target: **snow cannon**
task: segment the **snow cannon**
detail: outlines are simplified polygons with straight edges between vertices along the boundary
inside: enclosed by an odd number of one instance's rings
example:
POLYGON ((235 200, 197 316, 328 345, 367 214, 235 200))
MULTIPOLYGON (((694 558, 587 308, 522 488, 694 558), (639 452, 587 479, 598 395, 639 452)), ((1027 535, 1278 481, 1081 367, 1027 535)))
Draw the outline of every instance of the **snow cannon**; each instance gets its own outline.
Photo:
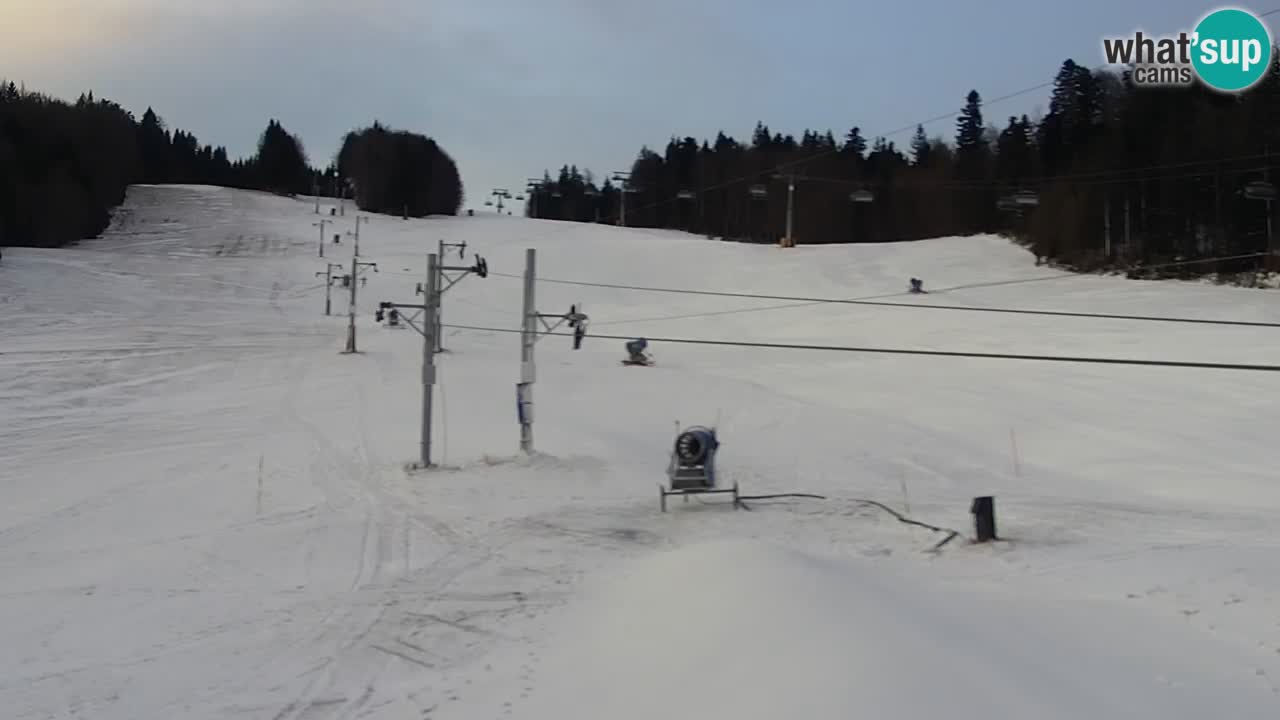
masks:
POLYGON ((400 323, 401 315, 399 310, 394 307, 394 303, 384 301, 379 303, 379 307, 375 312, 375 321, 381 323, 386 322, 383 328, 400 329, 405 327, 400 323))
POLYGON ((730 489, 717 488, 716 457, 720 444, 715 430, 704 426, 691 426, 681 430, 678 421, 676 425, 677 436, 674 443, 668 468, 668 486, 660 486, 660 502, 662 511, 666 513, 666 498, 671 495, 682 495, 687 503, 689 495, 733 493, 734 507, 738 507, 738 487, 736 483, 730 489))
POLYGON ((625 347, 629 357, 622 362, 627 365, 649 365, 652 363, 651 359, 645 351, 648 344, 646 338, 638 338, 626 343, 625 347))
POLYGON ((671 491, 705 490, 713 490, 716 484, 715 469, 715 457, 719 444, 715 431, 702 426, 693 426, 681 431, 677 425, 677 434, 668 471, 671 491))

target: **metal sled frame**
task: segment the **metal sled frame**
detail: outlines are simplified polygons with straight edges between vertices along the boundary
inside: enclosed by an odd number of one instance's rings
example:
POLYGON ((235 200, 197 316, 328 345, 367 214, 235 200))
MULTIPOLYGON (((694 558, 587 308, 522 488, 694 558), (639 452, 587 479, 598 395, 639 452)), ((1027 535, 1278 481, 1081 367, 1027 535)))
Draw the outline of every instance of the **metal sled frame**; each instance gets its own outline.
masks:
MULTIPOLYGON (((667 496, 682 496, 687 504, 690 495, 732 494, 735 510, 740 506, 739 487, 736 481, 731 488, 716 488, 715 453, 720 441, 716 438, 716 447, 709 449, 705 464, 686 466, 680 464, 677 449, 673 447, 667 473, 669 480, 669 487, 659 484, 661 512, 667 512, 667 496)), ((716 437, 714 429, 692 426, 683 429, 677 424, 677 440, 684 431, 697 428, 710 431, 713 437, 716 437)))
POLYGON ((733 494, 733 509, 738 509, 741 504, 739 498, 739 487, 736 481, 731 488, 705 488, 671 489, 659 484, 660 496, 660 506, 663 513, 667 512, 667 496, 682 496, 687 504, 690 495, 719 494, 733 494))

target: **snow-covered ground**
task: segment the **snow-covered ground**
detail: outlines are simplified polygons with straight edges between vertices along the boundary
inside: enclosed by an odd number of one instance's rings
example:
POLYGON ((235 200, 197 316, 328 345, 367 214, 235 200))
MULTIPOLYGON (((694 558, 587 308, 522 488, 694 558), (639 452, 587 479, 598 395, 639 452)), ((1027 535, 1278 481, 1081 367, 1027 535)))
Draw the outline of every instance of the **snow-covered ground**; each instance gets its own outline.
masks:
MULTIPOLYGON (((539 342, 534 458, 520 456, 513 387, 519 378, 519 335, 448 329, 436 396, 436 472, 406 473, 418 450, 421 338, 373 323, 377 301, 411 302, 436 241, 463 242, 489 260, 490 278, 467 277, 444 296, 446 324, 518 329, 524 248, 536 247, 541 278, 760 293, 1280 322, 1280 303, 1272 291, 1058 274, 1000 238, 953 238, 901 245, 779 248, 715 242, 674 233, 483 216, 410 221, 374 215, 360 230, 361 259, 379 264, 359 292, 359 355, 343 355, 346 296, 334 288, 334 317, 323 316, 325 262, 350 262, 351 238, 319 257, 311 202, 206 187, 136 187, 104 238, 63 250, 7 249, 0 270, 0 712, 4 718, 551 718, 957 717, 1274 718, 1280 705, 1280 483, 1274 451, 1280 374, 656 344, 657 368, 621 368, 621 341, 548 337, 539 342), (657 493, 677 422, 719 425, 722 473, 749 494, 802 491, 829 497, 760 502, 742 513, 713 498, 659 512, 657 493), (869 498, 969 536, 971 498, 994 493, 1004 542, 928 550, 940 537, 856 502, 869 498), (940 292, 920 299, 901 293, 911 275, 940 292)), ((542 283, 537 286, 539 310, 560 313, 581 302, 598 334, 1280 364, 1280 332, 1265 329, 752 300, 542 283)), ((353 230, 351 211, 324 234, 353 230)))

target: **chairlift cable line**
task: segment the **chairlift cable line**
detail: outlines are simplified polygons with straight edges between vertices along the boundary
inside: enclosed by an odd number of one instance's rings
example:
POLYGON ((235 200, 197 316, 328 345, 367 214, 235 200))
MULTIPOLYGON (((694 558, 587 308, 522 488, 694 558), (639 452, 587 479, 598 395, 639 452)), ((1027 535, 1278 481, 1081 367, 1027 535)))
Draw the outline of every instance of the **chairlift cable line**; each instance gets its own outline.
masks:
MULTIPOLYGON (((653 287, 634 285, 538 278, 538 282, 631 291, 751 299, 788 301, 786 305, 709 312, 706 316, 752 312, 825 304, 904 308, 922 310, 937 310, 975 312, 1132 321, 1270 328, 1280 328, 1280 322, 1236 320, 1072 311, 1039 310, 1019 308, 979 307, 960 305, 896 302, 873 299, 842 299, 689 289, 653 287)), ((1089 277, 1085 275, 1067 275, 961 286, 936 291, 990 287, 996 285, 1053 280, 1071 277, 1089 277)), ((1254 253, 1245 255, 1214 259, 1221 261, 1262 256, 1267 253, 1254 253)), ((492 275, 517 279, 523 276, 507 273, 491 272, 492 275)), ((704 316, 699 313, 675 317, 654 319, 682 319, 704 316)), ((1162 266, 1151 266, 1143 269, 1156 269, 1162 266)), ((608 324, 623 324, 622 320, 608 324)), ((642 322, 648 320, 634 320, 629 322, 642 322)))
MULTIPOLYGON (((691 338, 647 338, 652 343, 682 344, 837 352, 926 356, 935 357, 1018 360, 1066 363, 1099 364, 1269 372, 1280 372, 1280 365, 1137 359, 976 352, 874 347, 738 341, 691 338)), ((466 331, 515 334, 524 332, 519 329, 450 324, 445 327, 466 331)), ((632 340, 632 336, 590 334, 593 339, 620 340, 632 340)), ((571 333, 556 332, 541 332, 540 336, 574 337, 571 333)))
MULTIPOLYGON (((743 183, 765 176, 779 173, 788 168, 796 167, 841 152, 841 148, 837 147, 779 164, 770 169, 758 171, 700 188, 699 193, 724 188, 743 183)), ((867 137, 887 138, 911 131, 917 127, 955 118, 962 111, 957 110, 937 115, 922 121, 915 122, 884 132, 874 134, 867 137)), ((983 106, 987 107, 1054 86, 1054 81, 1047 81, 983 101, 983 106)), ((629 209, 633 214, 677 202, 677 198, 667 198, 644 206, 629 209)), ((1280 12, 1280 7, 1255 15, 1259 18, 1264 18, 1280 12)), ((1093 69, 1094 71, 1107 67, 1105 63, 1093 69)), ((608 219, 616 219, 619 215, 613 212, 608 219)))

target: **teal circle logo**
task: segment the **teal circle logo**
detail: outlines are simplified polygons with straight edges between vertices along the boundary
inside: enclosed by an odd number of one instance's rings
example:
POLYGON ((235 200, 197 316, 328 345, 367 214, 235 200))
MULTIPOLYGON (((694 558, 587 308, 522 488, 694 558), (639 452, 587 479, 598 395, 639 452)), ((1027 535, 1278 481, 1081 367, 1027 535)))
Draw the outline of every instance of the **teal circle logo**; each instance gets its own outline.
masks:
POLYGON ((1269 30, 1259 18, 1244 10, 1229 8, 1215 11, 1205 16, 1196 27, 1192 53, 1192 63, 1201 80, 1214 89, 1226 92, 1239 92, 1250 88, 1262 79, 1271 66, 1272 44, 1269 30))

